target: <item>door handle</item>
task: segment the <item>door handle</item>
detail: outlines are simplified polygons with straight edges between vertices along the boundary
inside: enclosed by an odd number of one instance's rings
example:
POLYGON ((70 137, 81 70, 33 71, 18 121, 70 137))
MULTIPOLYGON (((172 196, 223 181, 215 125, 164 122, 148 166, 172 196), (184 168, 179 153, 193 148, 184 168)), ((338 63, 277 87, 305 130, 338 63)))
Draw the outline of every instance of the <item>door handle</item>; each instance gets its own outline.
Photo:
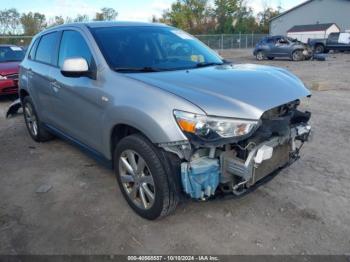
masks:
POLYGON ((30 69, 28 69, 27 72, 28 78, 32 78, 34 74, 32 70, 30 69))
POLYGON ((55 92, 58 92, 61 87, 57 82, 51 82, 51 86, 55 92))

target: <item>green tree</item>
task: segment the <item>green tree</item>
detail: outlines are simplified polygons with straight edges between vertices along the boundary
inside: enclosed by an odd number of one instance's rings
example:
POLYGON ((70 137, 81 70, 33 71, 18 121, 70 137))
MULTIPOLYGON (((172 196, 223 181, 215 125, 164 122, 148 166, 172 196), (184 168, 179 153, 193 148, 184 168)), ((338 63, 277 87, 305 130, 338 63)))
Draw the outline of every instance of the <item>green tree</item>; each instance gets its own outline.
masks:
POLYGON ((217 23, 218 23, 216 28, 217 33, 236 33, 238 32, 245 33, 258 32, 258 25, 252 9, 246 6, 246 2, 243 0, 215 0, 214 5, 215 3, 215 15, 217 23))
POLYGON ((242 2, 242 0, 215 0, 214 3, 215 7, 214 8, 214 12, 217 23, 216 31, 219 33, 232 33, 234 25, 237 23, 238 15, 242 2))
POLYGON ((55 16, 55 17, 50 19, 48 25, 49 23, 50 28, 51 27, 64 24, 65 22, 64 18, 61 16, 55 16))
POLYGON ((97 12, 94 19, 96 21, 110 21, 115 20, 118 14, 118 13, 115 9, 106 7, 105 7, 101 9, 101 12, 97 12))
POLYGON ((88 22, 90 20, 88 15, 84 14, 83 15, 79 14, 74 19, 73 21, 76 22, 88 22))
POLYGON ((35 12, 35 13, 30 12, 28 13, 23 13, 20 19, 23 29, 25 35, 34 35, 43 30, 47 25, 45 16, 46 15, 35 12))
POLYGON ((258 13, 258 17, 259 25, 260 32, 265 33, 269 33, 269 24, 271 19, 281 13, 281 7, 278 7, 276 10, 270 7, 266 7, 262 12, 258 13))
POLYGON ((212 18, 210 14, 211 10, 208 4, 208 0, 178 0, 172 4, 170 9, 165 11, 162 16, 158 21, 164 23, 170 24, 177 27, 182 29, 191 33, 204 33, 211 29, 210 28, 212 18))
POLYGON ((246 6, 241 6, 239 11, 237 14, 237 23, 234 25, 233 30, 234 34, 239 32, 244 33, 255 33, 259 32, 259 26, 257 22, 252 9, 246 6))
POLYGON ((0 33, 3 34, 14 34, 18 32, 20 23, 20 15, 18 11, 14 8, 9 9, 1 10, 0 11, 0 33))

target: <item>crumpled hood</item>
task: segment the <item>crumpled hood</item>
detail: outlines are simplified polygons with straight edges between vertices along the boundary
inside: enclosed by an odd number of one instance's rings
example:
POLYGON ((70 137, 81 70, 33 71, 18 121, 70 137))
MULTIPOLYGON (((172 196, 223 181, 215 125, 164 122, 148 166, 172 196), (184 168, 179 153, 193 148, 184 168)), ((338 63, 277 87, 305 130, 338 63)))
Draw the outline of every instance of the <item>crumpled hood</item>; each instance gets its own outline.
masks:
POLYGON ((17 74, 19 70, 19 66, 20 62, 2 62, 4 63, 0 63, 0 75, 6 76, 5 75, 17 74))
POLYGON ((207 115, 251 119, 258 120, 263 113, 268 110, 281 105, 310 95, 309 91, 299 79, 288 71, 280 68, 247 64, 241 65, 229 65, 210 67, 188 70, 159 72, 155 73, 134 73, 126 75, 132 78, 162 89, 181 97, 191 102, 201 108, 207 115))

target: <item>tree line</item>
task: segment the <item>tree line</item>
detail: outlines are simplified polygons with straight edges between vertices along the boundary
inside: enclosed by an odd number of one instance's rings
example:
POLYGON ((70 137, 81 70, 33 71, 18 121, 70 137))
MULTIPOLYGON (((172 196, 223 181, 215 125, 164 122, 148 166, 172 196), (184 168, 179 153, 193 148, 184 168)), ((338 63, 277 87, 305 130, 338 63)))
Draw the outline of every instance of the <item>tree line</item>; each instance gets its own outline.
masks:
POLYGON ((257 14, 254 14, 253 9, 247 5, 246 0, 215 0, 213 5, 211 0, 176 0, 167 11, 166 9, 160 18, 153 17, 153 22, 159 22, 168 24, 180 28, 193 34, 209 34, 214 33, 221 34, 244 33, 269 33, 269 23, 270 19, 280 14, 281 10, 281 6, 276 9, 269 7, 265 3, 263 10, 257 14))
POLYGON ((94 21, 108 21, 115 20, 118 14, 118 12, 112 8, 106 7, 99 10, 101 11, 95 13, 94 17, 90 17, 85 14, 78 14, 75 18, 69 17, 56 16, 47 20, 46 15, 38 12, 32 12, 24 13, 20 14, 17 9, 13 8, 8 9, 0 10, 0 35, 26 35, 31 36, 36 34, 46 28, 66 23, 94 21))
MULTIPOLYGON (((251 7, 247 6, 246 0, 214 0, 214 2, 210 0, 175 0, 169 9, 164 10, 160 18, 154 16, 151 18, 152 22, 159 22, 171 25, 182 29, 193 34, 221 34, 244 33, 269 33, 269 19, 281 13, 281 8, 274 9, 265 5, 264 10, 255 15, 251 7)), ((106 21, 115 20, 119 14, 115 9, 108 7, 104 7, 92 17, 85 14, 78 14, 75 18, 69 17, 56 16, 52 18, 47 18, 44 14, 36 12, 20 13, 15 8, 0 10, 0 34, 5 35, 34 35, 44 29, 49 27, 67 23, 92 21, 106 21)))

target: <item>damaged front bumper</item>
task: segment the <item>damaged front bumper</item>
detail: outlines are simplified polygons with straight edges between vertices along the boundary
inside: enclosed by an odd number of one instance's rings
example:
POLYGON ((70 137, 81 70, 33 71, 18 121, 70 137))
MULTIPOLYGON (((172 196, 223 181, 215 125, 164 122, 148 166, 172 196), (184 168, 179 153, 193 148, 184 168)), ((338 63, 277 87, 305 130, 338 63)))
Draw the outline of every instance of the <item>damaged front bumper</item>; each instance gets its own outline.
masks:
POLYGON ((237 156, 237 152, 233 150, 226 151, 220 155, 221 169, 221 182, 225 185, 222 190, 227 191, 233 190, 231 191, 237 195, 244 193, 246 189, 252 186, 257 182, 273 172, 286 166, 299 158, 299 149, 301 144, 308 140, 311 132, 311 126, 306 124, 302 124, 292 127, 290 136, 279 137, 278 135, 251 148, 246 159, 244 160, 237 156), (298 147, 297 145, 298 141, 302 142, 298 147))
POLYGON ((312 115, 308 112, 301 112, 296 110, 297 104, 291 111, 282 115, 276 115, 276 108, 263 115, 260 127, 255 133, 241 141, 217 145, 210 144, 206 147, 202 145, 189 143, 184 141, 178 144, 168 145, 159 145, 167 151, 177 154, 182 161, 181 166, 181 178, 183 191, 192 198, 197 199, 205 200, 210 198, 218 193, 230 193, 236 195, 240 195, 272 173, 289 165, 299 158, 299 151, 304 142, 308 141, 311 133, 311 126, 307 123, 312 115))

